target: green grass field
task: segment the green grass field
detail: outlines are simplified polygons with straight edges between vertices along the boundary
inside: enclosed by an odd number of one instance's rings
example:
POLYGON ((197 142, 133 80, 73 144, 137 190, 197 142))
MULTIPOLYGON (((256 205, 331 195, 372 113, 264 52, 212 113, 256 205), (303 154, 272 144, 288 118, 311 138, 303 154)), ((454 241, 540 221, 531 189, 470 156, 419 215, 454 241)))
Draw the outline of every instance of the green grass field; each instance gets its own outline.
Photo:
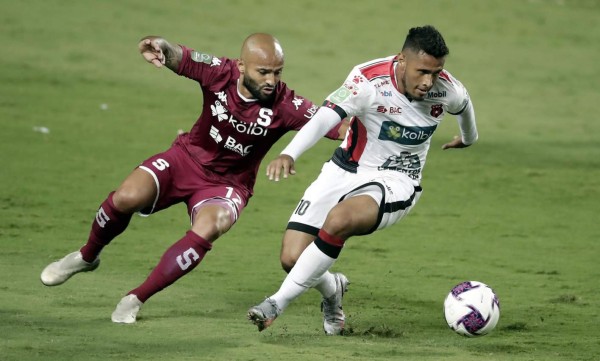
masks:
MULTIPOLYGON (((599 296, 600 124, 597 119, 600 46, 600 3, 594 0, 394 1, 182 1, 39 1, 1 2, 0 37, 3 51, 0 60, 0 275, 0 360, 600 360, 599 296), (311 291, 292 304, 273 326, 261 334, 244 318, 247 309, 277 289, 284 275, 279 265, 280 238, 289 216, 303 192, 337 144, 324 139, 297 162, 298 175, 284 182, 268 183, 262 166, 255 194, 237 225, 217 242, 202 264, 192 273, 146 303, 135 326, 114 325, 109 317, 119 299, 143 280, 167 248, 190 227, 182 204, 148 218, 135 217, 127 231, 103 251, 101 268, 53 289, 42 286, 38 276, 45 265, 84 244, 97 206, 140 161, 168 147, 179 129, 189 130, 200 109, 197 84, 146 64, 136 50, 140 37, 152 34, 214 54, 237 58, 242 39, 252 32, 267 31, 279 38, 286 53, 285 81, 295 90, 318 103, 340 85, 353 65, 398 52, 408 28, 429 23, 439 27, 452 51, 445 66, 468 87, 477 112, 480 141, 470 149, 442 152, 440 146, 458 132, 455 120, 450 115, 434 137, 423 182, 425 192, 414 212, 398 225, 373 235, 350 240, 333 270, 344 272, 353 283, 345 299, 349 336, 327 338, 322 331, 318 292, 311 291), (500 298, 502 312, 498 326, 490 335, 475 340, 461 337, 448 330, 442 315, 442 301, 451 287, 464 280, 479 280, 492 286, 500 298), (49 134, 33 130, 46 126, 49 134)), ((292 137, 287 137, 275 146, 266 160, 272 159, 292 137)))

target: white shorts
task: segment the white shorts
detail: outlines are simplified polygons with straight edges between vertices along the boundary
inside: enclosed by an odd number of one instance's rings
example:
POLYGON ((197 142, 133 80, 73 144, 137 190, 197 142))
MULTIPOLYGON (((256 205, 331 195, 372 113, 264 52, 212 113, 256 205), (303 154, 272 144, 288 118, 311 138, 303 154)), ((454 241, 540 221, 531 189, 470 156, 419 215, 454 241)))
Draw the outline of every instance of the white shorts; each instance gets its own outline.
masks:
POLYGON ((391 170, 353 173, 345 171, 329 160, 324 164, 318 177, 307 189, 290 218, 287 229, 302 231, 316 236, 323 224, 329 211, 337 204, 347 198, 359 195, 367 195, 373 198, 380 206, 377 223, 366 234, 391 226, 408 214, 420 197, 422 190, 420 186, 415 186, 412 180, 403 173, 391 170))

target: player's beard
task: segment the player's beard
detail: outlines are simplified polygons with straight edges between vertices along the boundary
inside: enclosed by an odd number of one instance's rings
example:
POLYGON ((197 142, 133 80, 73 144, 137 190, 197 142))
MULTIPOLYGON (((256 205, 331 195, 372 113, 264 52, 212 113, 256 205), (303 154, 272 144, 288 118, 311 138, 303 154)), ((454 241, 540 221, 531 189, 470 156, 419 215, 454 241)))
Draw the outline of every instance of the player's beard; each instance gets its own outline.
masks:
POLYGON ((405 88, 405 94, 404 94, 410 101, 415 100, 419 101, 424 99, 424 97, 418 97, 414 95, 409 92, 409 87, 407 86, 406 77, 404 73, 401 79, 401 80, 404 90, 405 88))
POLYGON ((257 82, 246 74, 245 73, 243 81, 243 85, 252 95, 252 96, 258 100, 262 103, 271 103, 275 96, 275 88, 271 94, 266 95, 261 92, 262 88, 257 82))

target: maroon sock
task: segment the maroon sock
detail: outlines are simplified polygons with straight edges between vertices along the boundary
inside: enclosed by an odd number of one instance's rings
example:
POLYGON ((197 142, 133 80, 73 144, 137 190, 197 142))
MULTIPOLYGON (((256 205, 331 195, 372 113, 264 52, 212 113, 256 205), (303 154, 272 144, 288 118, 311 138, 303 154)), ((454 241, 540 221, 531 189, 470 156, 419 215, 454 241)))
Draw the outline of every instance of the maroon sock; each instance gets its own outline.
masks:
POLYGON ((114 192, 111 192, 106 199, 101 205, 96 214, 89 237, 87 242, 80 250, 83 260, 90 262, 94 261, 106 245, 126 229, 131 219, 132 214, 123 213, 116 209, 112 200, 114 192))
POLYGON ((158 292, 167 287, 192 270, 199 264, 207 252, 212 248, 212 244, 193 232, 189 230, 185 236, 174 244, 164 253, 159 262, 148 277, 140 286, 132 290, 127 294, 135 294, 140 301, 144 302, 153 295, 158 292))

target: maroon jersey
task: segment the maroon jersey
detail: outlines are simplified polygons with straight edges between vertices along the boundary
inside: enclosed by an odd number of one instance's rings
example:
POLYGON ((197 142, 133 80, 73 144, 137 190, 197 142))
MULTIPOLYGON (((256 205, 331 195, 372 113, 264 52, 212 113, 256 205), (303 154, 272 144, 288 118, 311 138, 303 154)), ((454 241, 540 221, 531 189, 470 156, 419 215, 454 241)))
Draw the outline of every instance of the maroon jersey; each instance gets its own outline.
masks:
MULTIPOLYGON (((244 98, 238 91, 238 83, 240 76, 236 61, 225 57, 219 58, 204 54, 182 46, 183 57, 178 70, 178 74, 197 81, 202 89, 203 99, 203 107, 202 112, 190 132, 179 136, 175 143, 184 147, 198 165, 219 176, 226 177, 227 182, 241 186, 251 193, 253 188, 260 163, 273 144, 287 132, 291 130, 298 130, 311 119, 318 109, 311 101, 297 95, 282 82, 278 83, 275 89, 275 96, 272 104, 264 104, 254 100, 244 98)), ((338 126, 327 134, 327 138, 338 139, 338 126)))

